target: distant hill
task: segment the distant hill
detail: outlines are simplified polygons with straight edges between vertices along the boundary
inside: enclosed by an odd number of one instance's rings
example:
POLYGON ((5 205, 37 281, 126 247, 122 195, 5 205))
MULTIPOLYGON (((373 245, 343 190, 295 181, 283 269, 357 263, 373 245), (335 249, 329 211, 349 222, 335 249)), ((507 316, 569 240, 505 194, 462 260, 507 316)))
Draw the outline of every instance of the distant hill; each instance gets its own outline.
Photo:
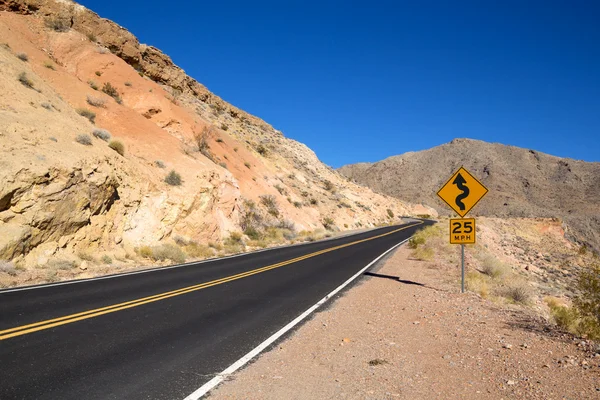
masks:
POLYGON ((457 168, 464 166, 491 190, 486 197, 474 208, 471 214, 504 217, 557 217, 566 222, 567 234, 570 238, 600 250, 600 163, 580 161, 557 157, 531 150, 495 143, 466 139, 456 139, 451 142, 425 151, 413 152, 391 157, 376 163, 362 163, 343 166, 338 171, 345 176, 378 192, 394 196, 405 201, 421 203, 435 208, 442 214, 449 214, 449 209, 436 195, 437 191, 457 168))

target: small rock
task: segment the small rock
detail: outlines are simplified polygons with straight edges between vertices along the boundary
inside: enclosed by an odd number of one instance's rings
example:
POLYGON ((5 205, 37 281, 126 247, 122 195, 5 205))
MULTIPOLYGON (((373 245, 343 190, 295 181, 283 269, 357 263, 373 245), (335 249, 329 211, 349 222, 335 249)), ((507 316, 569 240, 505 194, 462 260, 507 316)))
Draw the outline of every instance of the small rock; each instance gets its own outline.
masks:
POLYGON ((84 261, 80 264, 79 269, 82 270, 86 270, 88 269, 88 265, 87 261, 84 261))
POLYGON ((416 325, 420 324, 420 322, 418 321, 414 321, 413 324, 416 325))
POLYGON ((508 379, 507 384, 513 386, 511 385, 516 385, 517 383, 517 382, 513 380, 509 380, 508 379))
POLYGON ((508 349, 512 349, 513 346, 510 344, 505 344, 504 343, 503 348, 508 349))

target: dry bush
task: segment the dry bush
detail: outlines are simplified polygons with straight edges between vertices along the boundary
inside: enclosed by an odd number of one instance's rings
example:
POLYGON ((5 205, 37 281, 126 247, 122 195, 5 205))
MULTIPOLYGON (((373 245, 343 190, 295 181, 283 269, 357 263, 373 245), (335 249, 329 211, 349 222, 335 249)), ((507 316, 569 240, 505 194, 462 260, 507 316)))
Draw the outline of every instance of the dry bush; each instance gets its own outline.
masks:
POLYGON ((574 305, 581 317, 580 328, 589 338, 596 339, 600 339, 600 264, 595 264, 579 273, 577 284, 580 294, 574 300, 574 305))
POLYGON ((27 62, 29 61, 28 55, 25 53, 20 53, 16 54, 16 57, 22 61, 27 62))
POLYGON ((155 166, 162 169, 166 168, 166 166, 164 162, 160 160, 155 160, 154 163, 155 166))
POLYGON ((327 180, 324 181, 324 186, 325 190, 330 191, 334 191, 334 185, 331 181, 327 180))
POLYGON ((96 262, 94 255, 89 252, 81 250, 79 252, 78 250, 77 256, 82 260, 84 260, 90 262, 96 262))
POLYGON ((93 112, 93 111, 83 108, 78 108, 76 111, 78 114, 86 118, 93 124, 95 124, 96 113, 93 112))
POLYGON ((176 245, 172 244, 165 243, 165 244, 154 246, 150 249, 152 253, 151 258, 156 261, 164 261, 168 260, 172 261, 176 263, 183 263, 186 259, 186 255, 184 251, 176 245))
POLYGON ((52 111, 52 105, 49 103, 44 102, 44 103, 39 104, 42 105, 40 106, 50 111, 52 111))
POLYGON ((13 263, 8 261, 0 261, 0 273, 5 273, 13 277, 17 275, 17 269, 13 263))
POLYGON ((110 132, 106 130, 102 129, 94 129, 92 133, 94 137, 95 137, 102 140, 107 142, 110 140, 111 136, 110 132))
POLYGON ((49 17, 45 19, 45 25, 49 28, 57 32, 66 32, 70 30, 71 26, 70 20, 68 18, 59 16, 49 17))
POLYGON ((263 156, 267 156, 268 154, 268 150, 264 145, 260 144, 256 147, 256 150, 259 154, 263 156))
POLYGON ((198 258, 202 259, 207 258, 214 256, 214 251, 208 246, 199 244, 195 242, 190 242, 184 247, 185 251, 190 257, 194 258, 198 258))
POLYGON ((263 237, 263 233, 253 225, 250 225, 245 228, 243 232, 247 236, 252 240, 259 240, 263 237))
POLYGON ((29 88, 34 89, 34 85, 33 81, 30 80, 25 72, 23 72, 19 74, 18 79, 20 83, 29 88))
POLYGON ((335 222, 332 217, 325 217, 324 219, 323 217, 322 223, 325 228, 325 229, 329 230, 333 229, 335 222))
POLYGON ((244 164, 249 170, 251 168, 251 164, 248 162, 244 162, 244 164))
POLYGON ((480 269, 482 273, 494 279, 502 278, 508 275, 511 271, 510 267, 497 258, 490 254, 486 254, 481 257, 480 269))
POLYGON ((164 180, 166 183, 172 186, 179 186, 182 184, 182 180, 181 175, 174 170, 171 170, 164 180))
POLYGON ((149 246, 142 246, 137 249, 136 250, 139 256, 146 258, 151 258, 152 256, 152 248, 149 246))
POLYGON ((98 90, 99 88, 95 82, 91 80, 90 80, 86 83, 88 83, 90 87, 94 90, 98 90))
POLYGON ((101 259, 101 261, 105 264, 112 264, 113 261, 111 257, 107 255, 103 255, 101 259))
POLYGON ((110 148, 115 151, 122 156, 126 155, 125 154, 125 147, 123 143, 117 140, 111 140, 108 146, 110 148))
POLYGON ((465 285, 467 290, 477 293, 482 297, 487 298, 489 294, 488 280, 487 280, 486 276, 478 272, 468 272, 465 277, 465 285))
POLYGON ((388 208, 387 210, 386 210, 389 217, 390 218, 394 218, 394 214, 392 210, 388 208))
POLYGON ((47 69, 55 70, 55 66, 50 62, 47 61, 43 63, 44 67, 49 68, 47 69))
POLYGON ((413 250, 412 255, 415 259, 422 261, 430 261, 434 258, 435 254, 434 250, 430 247, 425 246, 421 246, 413 250))
POLYGON ((106 102, 104 99, 100 98, 93 97, 88 95, 86 100, 88 104, 92 105, 92 106, 101 108, 105 107, 106 102))
POLYGON ((47 265, 48 269, 55 270, 69 270, 73 269, 77 267, 77 265, 74 261, 66 260, 62 260, 58 259, 60 260, 50 260, 47 265))
POLYGON ((525 282, 518 280, 511 280, 506 283, 500 290, 500 294, 504 297, 515 303, 522 304, 527 304, 531 301, 532 295, 532 290, 530 286, 525 282))
POLYGON ((278 217, 279 216, 279 212, 277 202, 274 196, 272 195, 263 195, 259 196, 261 204, 263 204, 267 209, 268 213, 274 216, 274 217, 278 217))
POLYGON ((92 140, 90 136, 86 134, 81 134, 77 136, 75 140, 79 143, 87 146, 91 146, 92 144, 92 140))
POLYGON ((114 98, 117 103, 121 105, 122 101, 119 94, 117 90, 110 82, 105 82, 102 88, 102 92, 114 98))

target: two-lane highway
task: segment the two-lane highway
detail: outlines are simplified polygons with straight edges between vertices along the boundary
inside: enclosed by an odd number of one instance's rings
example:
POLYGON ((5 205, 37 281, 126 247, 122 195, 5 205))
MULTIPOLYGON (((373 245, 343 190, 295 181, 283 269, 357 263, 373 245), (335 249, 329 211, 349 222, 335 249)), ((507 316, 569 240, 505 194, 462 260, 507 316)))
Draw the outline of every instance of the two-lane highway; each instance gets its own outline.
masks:
POLYGON ((429 222, 414 222, 400 226, 387 227, 337 239, 269 250, 181 266, 107 278, 0 291, 0 399, 183 399, 279 330, 390 248, 405 240, 429 222))

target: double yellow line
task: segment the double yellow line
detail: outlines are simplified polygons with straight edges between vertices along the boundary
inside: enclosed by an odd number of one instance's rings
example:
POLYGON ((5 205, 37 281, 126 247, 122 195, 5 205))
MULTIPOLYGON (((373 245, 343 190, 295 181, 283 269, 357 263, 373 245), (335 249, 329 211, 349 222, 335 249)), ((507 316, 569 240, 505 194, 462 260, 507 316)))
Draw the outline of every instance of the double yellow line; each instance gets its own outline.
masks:
POLYGON ((0 340, 4 340, 55 327, 123 310, 166 299, 211 287, 261 273, 294 263, 326 253, 390 235, 395 233, 423 223, 419 222, 380 235, 333 247, 288 260, 242 273, 203 283, 182 288, 175 290, 133 300, 90 310, 20 326, 0 331, 0 340))

